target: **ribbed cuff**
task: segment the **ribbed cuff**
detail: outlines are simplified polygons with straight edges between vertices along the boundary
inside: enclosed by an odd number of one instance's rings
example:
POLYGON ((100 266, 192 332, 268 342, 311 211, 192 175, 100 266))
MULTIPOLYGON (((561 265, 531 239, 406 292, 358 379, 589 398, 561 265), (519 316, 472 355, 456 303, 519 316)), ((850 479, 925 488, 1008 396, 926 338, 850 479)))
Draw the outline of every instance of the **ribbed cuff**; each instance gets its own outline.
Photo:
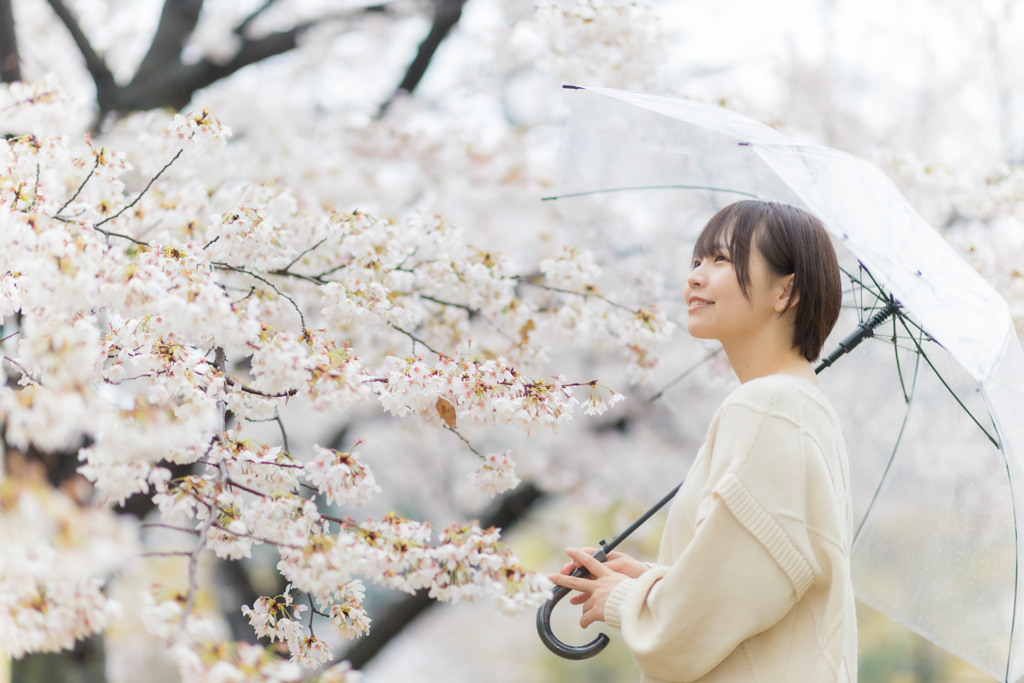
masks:
POLYGON ((621 630, 621 622, 620 609, 630 588, 636 583, 636 579, 628 578, 622 581, 612 590, 607 599, 605 606, 605 622, 613 628, 621 630))

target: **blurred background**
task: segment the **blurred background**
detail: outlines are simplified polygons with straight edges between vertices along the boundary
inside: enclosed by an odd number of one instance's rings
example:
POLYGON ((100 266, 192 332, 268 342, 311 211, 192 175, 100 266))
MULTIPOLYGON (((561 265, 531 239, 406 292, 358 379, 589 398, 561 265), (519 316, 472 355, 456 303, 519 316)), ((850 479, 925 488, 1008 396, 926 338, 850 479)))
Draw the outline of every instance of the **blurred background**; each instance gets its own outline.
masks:
MULTIPOLYGON (((550 201, 568 104, 562 83, 662 92, 728 107, 796 137, 864 156, 888 173, 915 206, 1008 300, 1020 335, 1024 330, 1024 11, 1016 0, 777 0, 665 0, 646 3, 506 0, 398 0, 370 3, 342 0, 0 0, 0 65, 4 82, 56 76, 77 102, 63 133, 90 133, 102 144, 131 151, 146 118, 169 119, 170 112, 209 108, 234 134, 206 182, 243 180, 290 187, 298 201, 369 211, 398 220, 413 213, 438 214, 464 230, 474 247, 501 250, 526 269, 579 242, 550 201)), ((341 416, 287 413, 293 452, 307 454, 313 443, 342 448, 363 437, 363 454, 385 491, 364 510, 340 510, 355 517, 394 510, 439 526, 472 518, 506 528, 505 540, 532 570, 555 570, 566 548, 608 539, 684 477, 715 409, 737 382, 722 358, 714 358, 651 403, 652 395, 713 349, 686 337, 684 326, 652 375, 633 387, 620 359, 585 348, 559 347, 546 366, 626 392, 630 399, 598 419, 580 419, 560 434, 516 435, 493 429, 476 432, 475 442, 513 443, 521 486, 491 502, 464 479, 472 460, 448 434, 365 407, 341 416)), ((532 614, 509 618, 486 606, 439 603, 370 586, 366 597, 372 633, 353 643, 334 643, 334 651, 364 670, 367 683, 398 681, 636 681, 639 676, 619 638, 598 658, 573 663, 550 656, 536 636, 532 614)), ((29 656, 3 668, 13 682, 177 680, 177 671, 130 609, 103 637, 81 642, 74 653, 29 656)), ((981 682, 991 678, 862 604, 859 611, 860 681, 981 682)), ((225 637, 255 640, 237 606, 281 591, 275 553, 267 551, 240 563, 204 558, 201 610, 221 619, 225 637)), ((109 589, 127 605, 151 582, 180 583, 180 562, 143 559, 114 578, 109 589)), ((858 434, 872 425, 844 390, 856 378, 846 372, 822 384, 843 420, 853 462, 858 434)), ((662 292, 666 284, 654 275, 605 265, 609 291, 662 292)), ((663 520, 658 516, 624 550, 644 559, 655 558, 663 520)), ((575 644, 594 637, 577 628, 577 607, 556 609, 556 634, 575 644)), ((119 512, 145 519, 153 506, 135 497, 119 512)), ((278 444, 276 425, 257 425, 249 434, 278 444)), ((147 532, 146 547, 165 548, 173 539, 147 532)))

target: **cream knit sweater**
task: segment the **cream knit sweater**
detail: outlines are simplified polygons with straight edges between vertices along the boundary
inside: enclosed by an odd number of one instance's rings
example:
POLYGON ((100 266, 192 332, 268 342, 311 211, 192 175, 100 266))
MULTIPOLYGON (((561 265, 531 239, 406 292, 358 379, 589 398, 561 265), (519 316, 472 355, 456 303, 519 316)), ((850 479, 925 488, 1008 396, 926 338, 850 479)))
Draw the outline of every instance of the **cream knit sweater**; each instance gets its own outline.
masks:
POLYGON ((670 506, 657 564, 638 578, 623 580, 609 596, 605 610, 606 623, 620 630, 645 683, 660 681, 855 683, 857 672, 856 620, 849 561, 852 521, 845 448, 836 415, 825 398, 810 381, 786 375, 772 375, 742 384, 718 409, 685 483, 670 506))

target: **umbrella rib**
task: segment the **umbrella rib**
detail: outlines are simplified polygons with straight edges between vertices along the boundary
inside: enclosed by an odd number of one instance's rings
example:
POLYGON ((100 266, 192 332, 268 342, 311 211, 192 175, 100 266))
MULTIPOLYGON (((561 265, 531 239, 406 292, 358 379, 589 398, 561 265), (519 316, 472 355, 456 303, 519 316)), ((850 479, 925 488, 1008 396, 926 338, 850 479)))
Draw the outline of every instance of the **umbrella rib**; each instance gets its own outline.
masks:
POLYGON ((598 194, 637 190, 673 189, 702 190, 730 193, 753 198, 760 199, 758 195, 751 193, 730 189, 708 186, 680 185, 658 185, 654 186, 644 186, 613 188, 580 192, 546 197, 541 198, 541 201, 547 201, 598 194))
MULTIPOLYGON (((1001 449, 1000 443, 986 429, 965 405, 951 388, 932 363, 919 343, 915 339, 915 344, 921 357, 923 357, 943 385, 954 399, 988 438, 997 449, 1001 449)), ((901 323, 905 325, 902 314, 897 313, 901 323)), ((907 328, 908 333, 911 331, 907 328)))
POLYGON ((925 330, 918 324, 908 317, 904 315, 905 321, 920 331, 923 336, 924 334, 925 340, 933 342, 937 344, 941 347, 943 346, 935 339, 925 330))
MULTIPOLYGON (((906 404, 906 409, 900 430, 885 469, 879 481, 878 485, 870 503, 857 529, 851 542, 851 549, 856 542, 876 502, 883 485, 894 461, 895 456, 902 439, 909 416, 910 404, 909 399, 906 404)), ((917 373, 915 369, 914 381, 911 388, 911 396, 913 394, 916 384, 917 373)))
POLYGON ((893 327, 893 342, 894 352, 898 374, 901 385, 901 389, 904 395, 905 403, 909 404, 910 399, 906 389, 905 381, 903 375, 899 355, 899 346, 895 343, 896 337, 896 321, 894 317, 892 321, 893 327))

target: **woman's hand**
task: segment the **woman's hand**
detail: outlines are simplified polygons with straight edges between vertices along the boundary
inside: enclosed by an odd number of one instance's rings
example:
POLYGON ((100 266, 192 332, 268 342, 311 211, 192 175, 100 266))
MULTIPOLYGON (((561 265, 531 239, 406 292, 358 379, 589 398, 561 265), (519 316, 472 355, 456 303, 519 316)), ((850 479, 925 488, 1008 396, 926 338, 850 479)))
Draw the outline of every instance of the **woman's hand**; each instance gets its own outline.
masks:
MULTIPOLYGON (((603 565, 613 571, 624 574, 630 578, 637 578, 649 569, 649 566, 623 553, 617 551, 613 551, 607 554, 608 560, 603 565)), ((562 568, 560 574, 568 575, 582 564, 574 561, 565 564, 562 568)), ((589 556, 593 555, 598 549, 585 547, 578 549, 589 556)), ((581 596, 574 596, 574 600, 581 596)))
MULTIPOLYGON (((586 628, 594 621, 605 621, 605 605, 608 597, 614 588, 622 581, 630 577, 609 567, 613 560, 609 559, 609 563, 601 563, 584 550, 569 548, 566 552, 575 562, 567 564, 568 570, 558 574, 550 574, 548 578, 555 584, 581 592, 569 601, 574 604, 583 604, 583 612, 580 622, 581 627, 586 628), (574 566, 584 566, 590 573, 592 577, 587 579, 568 576, 574 566)), ((620 555, 637 564, 635 560, 618 552, 611 555, 620 555)))

